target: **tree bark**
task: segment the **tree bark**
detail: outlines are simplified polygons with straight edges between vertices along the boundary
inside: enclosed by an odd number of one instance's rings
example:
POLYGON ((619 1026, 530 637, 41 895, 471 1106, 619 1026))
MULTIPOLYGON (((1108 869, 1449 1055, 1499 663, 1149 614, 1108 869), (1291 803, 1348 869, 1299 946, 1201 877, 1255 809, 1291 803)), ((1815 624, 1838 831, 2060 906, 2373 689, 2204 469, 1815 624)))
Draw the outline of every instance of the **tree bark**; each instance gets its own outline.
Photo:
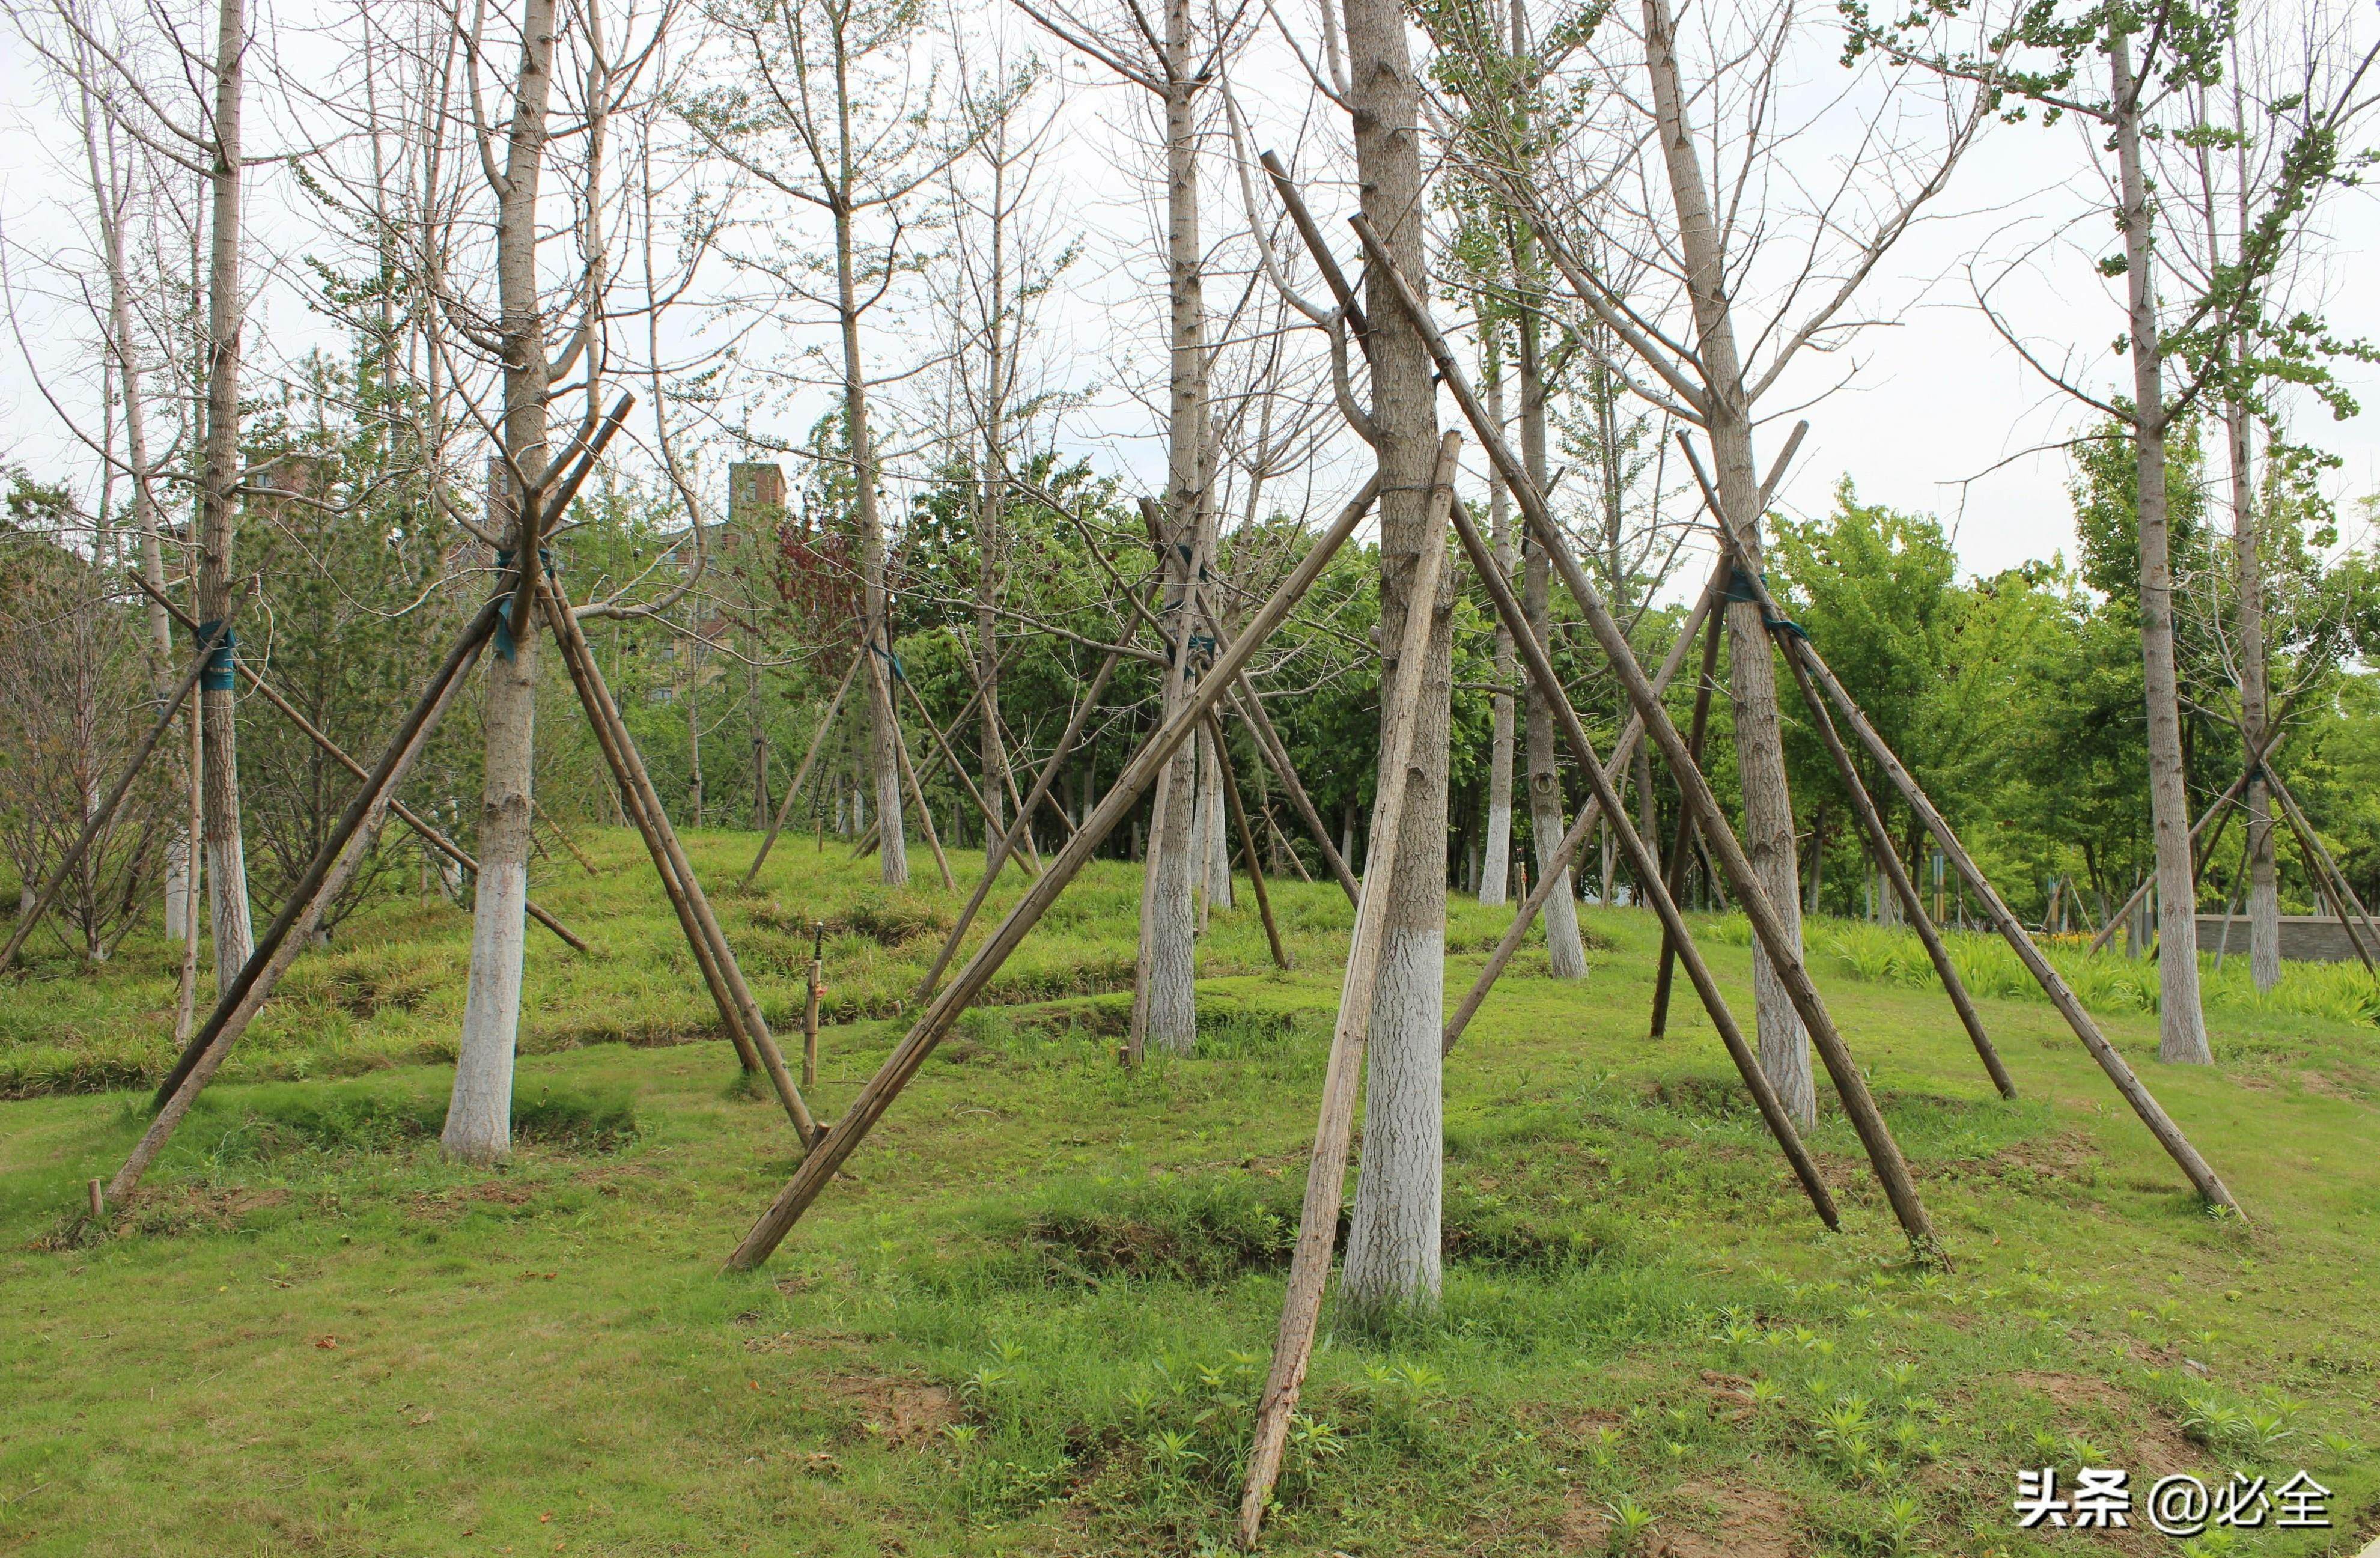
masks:
MULTIPOLYGON (((1430 497, 1439 452, 1432 360, 1418 328, 1399 305, 1385 276, 1368 279, 1368 358, 1380 474, 1380 643, 1385 653, 1402 641, 1410 612, 1430 613, 1406 773, 1379 777, 1383 795, 1402 777, 1403 809, 1383 928, 1369 1023, 1363 1159, 1345 1262, 1344 1296, 1357 1309, 1432 1308, 1439 1296, 1443 1154, 1442 1062, 1446 809, 1451 695, 1451 570, 1443 570, 1427 599, 1409 595, 1420 558, 1446 545, 1430 497)), ((1426 275, 1423 216, 1426 206, 1418 135, 1419 85, 1412 66, 1403 11, 1393 0, 1345 0, 1353 129, 1363 210, 1409 274, 1426 275)), ((1383 752, 1396 712, 1383 705, 1383 752)))
MULTIPOLYGON (((1160 702, 1161 720, 1171 720, 1187 696, 1192 663, 1188 641, 1198 617, 1196 598, 1210 553, 1203 524, 1208 513, 1208 361, 1196 152, 1194 43, 1189 0, 1167 0, 1164 57, 1169 281, 1169 445, 1163 560, 1168 578, 1165 620, 1175 639, 1174 663, 1160 702)), ((1153 801, 1142 923, 1137 1040, 1183 1055, 1192 1052, 1196 1035, 1194 888, 1204 870, 1194 852, 1196 748, 1185 743, 1160 773, 1153 801)))
MULTIPOLYGON (((1669 0, 1643 0, 1646 54, 1664 165, 1677 218, 1706 389, 1705 411, 1724 517, 1755 568, 1759 565, 1761 519, 1750 407, 1744 402, 1741 359, 1727 289, 1727 256, 1687 118, 1669 0)), ((1741 842, 1795 950, 1801 947, 1799 862, 1783 751, 1776 674, 1769 642, 1756 605, 1735 600, 1728 608, 1730 688, 1743 814, 1741 842)), ((1764 945, 1752 951, 1755 1010, 1763 1067, 1802 1129, 1815 1127, 1815 1098, 1808 1035, 1764 945)))
MULTIPOLYGON (((1542 690, 1533 681, 1525 690, 1526 765, 1533 842, 1538 881, 1557 868, 1562 880, 1546 897, 1543 914, 1550 977, 1559 980, 1584 980, 1587 968, 1578 926, 1575 885, 1570 865, 1556 863, 1565 828, 1562 788, 1557 766, 1553 714, 1542 690)), ((1542 314, 1536 305, 1542 294, 1534 285, 1536 270, 1533 244, 1523 227, 1516 247, 1515 270, 1525 291, 1518 328, 1517 374, 1519 383, 1521 450, 1527 475, 1543 491, 1548 481, 1546 391, 1542 371, 1542 314)), ((1523 605, 1531 631, 1551 647, 1550 565, 1543 550, 1524 534, 1523 605)))
MULTIPOLYGON (((1489 772, 1483 856, 1476 900, 1482 905, 1501 906, 1509 899, 1516 709, 1509 688, 1517 677, 1517 661, 1512 634, 1500 623, 1496 630, 1494 656, 1496 692, 1493 696, 1489 772)), ((1483 317, 1483 374, 1486 401, 1490 418, 1502 427, 1505 416, 1500 332, 1490 319, 1483 317)), ((1490 543, 1500 566, 1511 571, 1511 500, 1500 474, 1491 470, 1489 478, 1490 543)))
POLYGON ((554 0, 527 0, 523 17, 523 49, 499 203, 497 272, 504 350, 504 457, 490 461, 490 521, 495 533, 509 533, 520 583, 508 608, 510 627, 498 629, 483 708, 484 761, 471 954, 455 1083, 441 1145, 449 1157, 486 1164, 508 1158, 512 1084, 521 995, 528 861, 533 823, 534 701, 540 639, 529 608, 540 566, 538 524, 547 498, 541 481, 549 461, 548 420, 550 377, 538 269, 538 219, 556 22, 554 0))
POLYGON ((2127 268, 2136 465, 2136 510, 2141 567, 2140 590, 2152 815, 2159 890, 2160 1057, 2171 1063, 2212 1064, 2201 1003, 2195 917, 2196 894, 2181 736, 2174 638, 2167 438, 2168 431, 2153 275, 2152 219, 2142 148, 2142 118, 2127 34, 2111 31, 2109 55, 2127 268))
MULTIPOLYGON (((219 0, 208 268, 208 355, 200 500, 198 614, 202 623, 221 621, 228 609, 240 466, 240 383, 242 361, 241 229, 244 173, 241 118, 247 35, 242 0, 219 0)), ((237 651, 227 646, 217 655, 223 667, 207 675, 199 692, 205 741, 204 875, 209 893, 217 986, 227 989, 252 953, 253 934, 245 863, 236 728, 237 699, 228 663, 237 651)))

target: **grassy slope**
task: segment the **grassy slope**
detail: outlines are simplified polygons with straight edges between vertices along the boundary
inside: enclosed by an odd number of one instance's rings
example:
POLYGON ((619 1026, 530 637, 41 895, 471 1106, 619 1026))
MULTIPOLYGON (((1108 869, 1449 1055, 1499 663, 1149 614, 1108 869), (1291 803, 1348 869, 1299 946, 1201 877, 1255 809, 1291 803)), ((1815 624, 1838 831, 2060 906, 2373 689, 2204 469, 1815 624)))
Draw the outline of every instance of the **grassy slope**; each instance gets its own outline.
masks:
MULTIPOLYGON (((128 1237, 56 1249, 81 1178, 109 1171, 139 1129, 138 1094, 26 1097, 0 1117, 0 1552, 1196 1552, 1226 1534, 1238 1450, 1278 1309, 1283 1216, 1293 1217, 1347 912, 1334 889, 1281 888, 1300 971, 1270 974, 1252 910, 1219 916, 1207 953, 1201 1057, 1124 1075, 1111 1062, 1136 889, 1123 868, 1096 870, 1020 955, 997 1012, 970 1018, 763 1274, 722 1278, 716 1265, 791 1166, 783 1118, 739 1087, 665 909, 624 834, 591 841, 604 878, 549 867, 539 895, 599 945, 593 959, 535 942, 521 1089, 565 1119, 625 1095, 642 1128, 625 1147, 540 1138, 497 1176, 450 1170, 414 1132, 435 1123, 458 1002, 466 921, 447 907, 381 909, 311 959, 161 1167, 128 1237)), ((1448 1300, 1434 1321, 1373 1330, 1333 1317, 1270 1547, 1358 1553, 1604 1552, 1619 1508, 1654 1517, 1644 1545, 1678 1552, 2046 1552, 2007 1515, 2017 1466, 2310 1468, 2338 1493, 2338 1533, 2242 1541, 2240 1551, 2342 1552, 2380 1522, 2380 1068, 2370 1027, 2275 1009, 2216 1011, 2217 1069, 2158 1066, 2148 1018, 2115 1012, 2108 1028, 2259 1220, 2252 1230, 2210 1220, 2038 1000, 1985 1003, 2025 1100, 1997 1102, 1937 993, 1820 965, 1958 1262, 1950 1276, 1912 1274, 1846 1125, 1829 1115, 1815 1140, 1846 1203, 1847 1233, 1820 1232, 1780 1169, 1698 1011, 1644 1042, 1652 940, 1643 916, 1589 913, 1606 943, 1585 986, 1554 986, 1525 955, 1450 1062, 1448 1300)), ((897 1035, 890 1014, 933 943, 902 931, 950 911, 938 892, 885 896, 837 854, 797 849, 771 864, 761 896, 721 901, 773 1019, 790 1029, 811 917, 836 922, 821 1099, 837 1110, 897 1035)), ((6 992, 0 1076, 18 1093, 155 1071, 168 954, 137 941, 103 978, 51 977, 6 992)), ((1457 907, 1449 982, 1466 985, 1503 911, 1457 907)), ((732 882, 750 840, 723 834, 696 842, 707 881, 732 882)), ((1712 955, 1744 1003, 1745 955, 1722 943, 1712 955)), ((2119 1549, 2174 1547, 2137 1530, 2119 1549)))

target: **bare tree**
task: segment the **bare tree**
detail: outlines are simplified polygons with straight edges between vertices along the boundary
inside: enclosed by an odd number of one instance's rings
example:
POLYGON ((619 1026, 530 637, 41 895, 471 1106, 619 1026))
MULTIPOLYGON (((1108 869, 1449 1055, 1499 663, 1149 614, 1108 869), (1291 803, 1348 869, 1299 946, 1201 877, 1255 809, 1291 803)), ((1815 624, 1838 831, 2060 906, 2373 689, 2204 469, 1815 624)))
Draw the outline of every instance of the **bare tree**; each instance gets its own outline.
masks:
MULTIPOLYGON (((1670 0, 1641 0, 1634 26, 1614 10, 1588 33, 1573 28, 1558 74, 1526 88, 1583 109, 1587 122, 1560 138, 1512 139, 1496 116, 1472 113, 1461 120, 1461 156, 1527 221, 1572 294, 1609 344, 1604 365, 1651 407, 1710 438, 1725 521, 1756 567, 1762 527, 1755 442, 1761 401, 1791 384, 1786 374, 1804 355, 1841 348, 1861 322, 1847 310, 1881 260, 1940 191, 1983 119, 1979 91, 1919 93, 1915 70, 1855 73, 1818 113, 1842 112, 1859 120, 1852 149, 1819 184, 1783 161, 1802 126, 1787 122, 1786 79, 1811 49, 1831 47, 1795 6, 1746 2, 1694 10, 1695 38, 1682 39, 1670 0)), ((1729 603, 1730 673, 1746 851, 1791 935, 1799 937, 1800 879, 1771 647, 1756 606, 1738 597, 1729 603)), ((1763 1067, 1804 1128, 1815 1121, 1808 1039, 1765 951, 1755 948, 1754 979, 1763 1067)))

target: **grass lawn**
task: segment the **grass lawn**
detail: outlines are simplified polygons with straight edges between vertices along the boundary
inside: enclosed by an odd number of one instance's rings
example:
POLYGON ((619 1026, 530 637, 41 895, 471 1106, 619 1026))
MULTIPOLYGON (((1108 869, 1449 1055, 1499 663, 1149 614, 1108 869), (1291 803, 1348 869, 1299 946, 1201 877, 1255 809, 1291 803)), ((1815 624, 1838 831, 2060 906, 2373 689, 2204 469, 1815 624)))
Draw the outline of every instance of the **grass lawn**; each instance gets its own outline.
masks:
MULTIPOLYGON (((110 1238, 77 1227, 81 1182, 120 1162, 169 1054, 174 950, 138 936, 99 974, 43 962, 0 996, 0 1553, 1196 1553, 1225 1547, 1253 1406, 1276 1322, 1350 913, 1334 886, 1277 885, 1297 971, 1272 972, 1252 907, 1218 914, 1203 950, 1199 1054, 1120 1069, 1138 878, 1103 864, 1070 892, 765 1270, 722 1276, 719 1264, 793 1167, 789 1128, 765 1091, 745 1085, 632 834, 594 834, 594 876, 565 858, 541 865, 536 895, 595 946, 582 957, 532 928, 515 1162, 498 1174, 448 1167, 435 1150, 460 1009, 468 917, 443 903, 376 906, 299 965, 110 1238)), ((2118 957, 2088 990, 2109 1032, 2255 1219, 2211 1218, 2041 999, 1985 980, 1983 1009, 2023 1096, 1997 1099, 1947 1004, 1879 931, 1813 925, 1814 966, 1907 1154, 1956 1269, 1917 1272, 1839 1113, 1812 1139, 1846 1212, 1840 1235, 1812 1218, 1688 992, 1663 1042, 1644 1039, 1657 933, 1646 914, 1589 910, 1591 977, 1557 985, 1526 951, 1448 1062, 1447 1292, 1431 1319, 1378 1325, 1330 1313, 1266 1545, 1282 1554, 2355 1552, 2380 1523, 2380 1006, 2360 974, 2295 970, 2277 999, 2249 1001, 2228 968, 2210 1013, 2217 1066, 2165 1067, 2118 957), (2147 1484, 2170 1472, 2286 1479, 2301 1467, 2330 1491, 2331 1530, 2213 1531, 2191 1546, 2146 1528, 2147 1484), (2130 1467, 2131 1529, 2021 1531, 2010 1509, 2019 1467, 2130 1467)), ((795 1041, 812 922, 829 924, 820 1107, 838 1112, 900 1034, 900 1011, 956 905, 936 889, 887 895, 839 850, 789 840, 750 896, 733 895, 751 835, 688 839, 771 1022, 795 1041)), ((1508 913, 1457 901, 1450 928, 1450 1003, 1466 987, 1508 913)), ((1748 1020, 1748 954, 1723 919, 1707 944, 1748 1020)))

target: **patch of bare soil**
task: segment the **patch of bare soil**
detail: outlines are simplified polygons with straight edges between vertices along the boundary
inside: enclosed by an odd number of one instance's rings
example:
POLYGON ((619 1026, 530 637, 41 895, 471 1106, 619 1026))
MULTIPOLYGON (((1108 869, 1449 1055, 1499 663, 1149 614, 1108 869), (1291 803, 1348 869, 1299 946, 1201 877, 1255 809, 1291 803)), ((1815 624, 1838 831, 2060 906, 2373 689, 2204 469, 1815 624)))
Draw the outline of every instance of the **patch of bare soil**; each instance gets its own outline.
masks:
POLYGON ((1658 1551, 1671 1558, 1795 1558, 1811 1551, 1803 1537, 1799 1505, 1785 1495, 1755 1484, 1694 1481, 1682 1486, 1673 1496, 1670 1529, 1658 1543, 1658 1551))
POLYGON ((916 1445, 932 1442, 948 1427, 962 1421, 965 1413, 957 1395, 947 1389, 914 1380, 885 1376, 849 1376, 829 1383, 829 1394, 852 1405, 858 1413, 857 1431, 894 1445, 916 1445))
MULTIPOLYGON (((2023 1371, 2004 1377, 2007 1383, 2046 1395, 2058 1407, 2069 1411, 2101 1410, 2124 1420, 2124 1442, 2103 1446, 2117 1464, 2131 1467, 2135 1483, 2143 1487, 2168 1474, 2199 1470, 2204 1455, 2182 1436, 2177 1426, 2162 1418, 2114 1384, 2094 1377, 2054 1371, 2023 1371)), ((2070 1432, 2078 1424, 2066 1424, 2070 1432)))

